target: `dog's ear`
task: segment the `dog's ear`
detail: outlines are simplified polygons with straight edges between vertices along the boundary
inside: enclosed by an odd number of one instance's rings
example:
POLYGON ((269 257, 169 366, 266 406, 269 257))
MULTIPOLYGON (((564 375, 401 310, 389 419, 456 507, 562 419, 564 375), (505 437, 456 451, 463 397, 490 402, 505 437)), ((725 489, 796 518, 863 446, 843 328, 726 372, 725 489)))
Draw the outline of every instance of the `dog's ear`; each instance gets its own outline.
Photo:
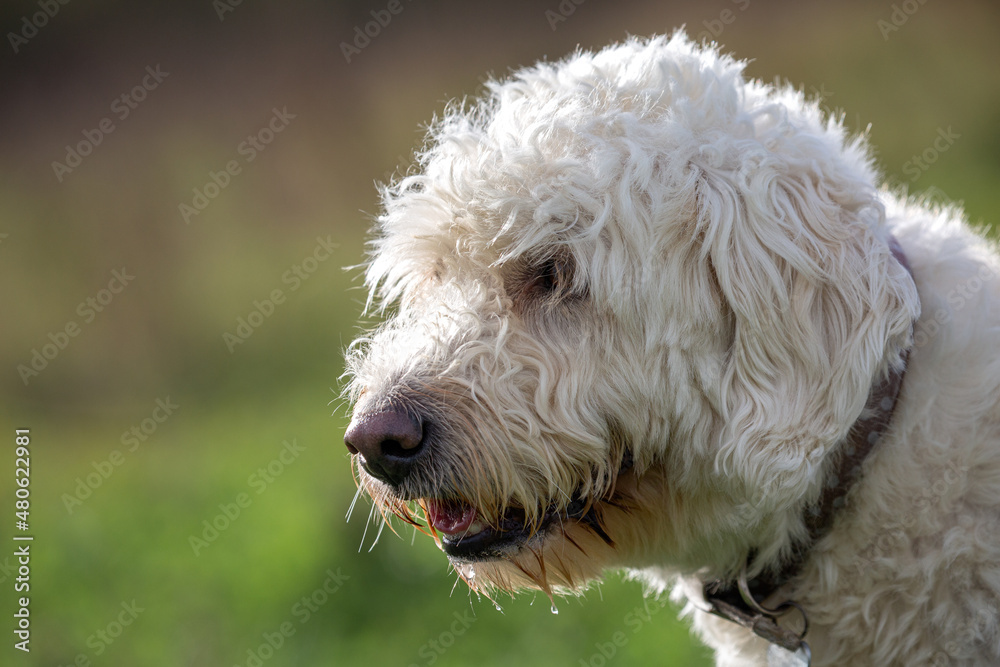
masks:
POLYGON ((884 214, 873 189, 862 181, 824 173, 814 160, 795 165, 772 156, 739 170, 702 170, 698 191, 699 227, 725 305, 731 343, 725 363, 721 395, 723 424, 715 460, 716 470, 736 484, 732 492, 765 513, 797 505, 810 490, 817 493, 818 471, 829 449, 844 437, 863 409, 872 383, 898 359, 899 351, 909 344, 911 325, 919 310, 915 287, 906 269, 891 255, 882 221, 884 214))

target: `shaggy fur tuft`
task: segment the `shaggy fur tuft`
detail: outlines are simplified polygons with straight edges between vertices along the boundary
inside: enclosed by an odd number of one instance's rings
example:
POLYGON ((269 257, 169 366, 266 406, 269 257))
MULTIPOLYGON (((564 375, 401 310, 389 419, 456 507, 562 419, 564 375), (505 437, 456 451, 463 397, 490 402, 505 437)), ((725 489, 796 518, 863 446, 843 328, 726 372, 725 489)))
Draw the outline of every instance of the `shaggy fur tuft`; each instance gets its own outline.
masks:
POLYGON ((882 189, 866 143, 795 90, 744 79, 742 63, 676 33, 540 64, 489 84, 482 100, 452 105, 433 125, 413 173, 386 187, 366 274, 371 309, 387 317, 383 325, 351 346, 347 358, 354 418, 347 439, 376 443, 352 448, 360 484, 384 514, 423 524, 449 554, 458 573, 477 591, 536 587, 550 594, 580 590, 608 569, 627 569, 659 593, 672 586, 724 667, 765 665, 767 645, 744 629, 703 612, 702 583, 735 576, 751 553, 750 575, 777 570, 807 538, 803 514, 817 499, 872 388, 910 350, 909 365, 892 422, 826 537, 810 549, 801 573, 779 593, 802 604, 809 615, 813 665, 994 665, 1000 662, 1000 266, 995 248, 969 230, 957 208, 935 209, 882 189), (417 430, 406 438, 370 433, 379 420, 417 430), (894 235, 912 266, 912 276, 889 250, 894 235), (470 548, 476 534, 496 537, 500 546, 470 548), (391 457, 392 476, 371 458, 391 457))

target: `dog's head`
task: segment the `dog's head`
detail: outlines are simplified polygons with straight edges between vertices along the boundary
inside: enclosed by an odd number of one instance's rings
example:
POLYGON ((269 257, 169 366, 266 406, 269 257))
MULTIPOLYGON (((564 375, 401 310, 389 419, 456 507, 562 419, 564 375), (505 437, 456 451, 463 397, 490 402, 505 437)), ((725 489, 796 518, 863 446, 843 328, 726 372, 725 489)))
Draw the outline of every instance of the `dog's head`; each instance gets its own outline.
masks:
POLYGON ((682 570, 731 571, 751 547, 764 554, 786 548, 802 505, 816 497, 827 456, 861 413, 871 384, 906 345, 918 303, 911 279, 891 256, 867 148, 797 92, 743 79, 743 64, 677 35, 639 40, 529 68, 488 86, 488 94, 472 105, 454 105, 434 125, 416 171, 383 190, 384 205, 366 274, 374 308, 388 317, 382 326, 354 343, 347 357, 354 416, 346 436, 360 484, 387 518, 395 515, 425 526, 473 588, 578 587, 608 567, 666 565, 682 570))

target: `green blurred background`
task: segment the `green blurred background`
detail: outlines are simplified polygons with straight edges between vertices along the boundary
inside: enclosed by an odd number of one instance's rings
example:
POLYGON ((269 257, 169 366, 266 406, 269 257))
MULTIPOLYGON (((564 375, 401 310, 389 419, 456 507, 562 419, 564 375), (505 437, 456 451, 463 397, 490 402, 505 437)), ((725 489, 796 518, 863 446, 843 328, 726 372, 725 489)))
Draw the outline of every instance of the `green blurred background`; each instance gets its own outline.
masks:
POLYGON ((614 575, 580 599, 559 600, 557 616, 543 595, 501 600, 503 614, 459 585, 431 541, 408 530, 376 536, 365 500, 344 520, 355 490, 342 441, 347 411, 338 399, 343 349, 357 333, 363 296, 356 268, 377 199, 374 184, 406 164, 424 126, 448 99, 477 94, 485 75, 633 35, 668 32, 684 23, 692 35, 714 35, 761 79, 785 78, 838 111, 855 131, 867 127, 887 177, 940 200, 962 200, 972 221, 992 222, 1000 205, 1000 13, 993 2, 628 2, 444 2, 400 0, 399 11, 348 63, 342 47, 389 2, 269 2, 225 0, 133 3, 38 0, 2 3, 0 65, 0 413, 9 449, 0 466, 0 579, 4 665, 498 665, 708 665, 708 652, 692 641, 674 606, 644 605, 640 586, 614 575), (32 652, 13 650, 13 429, 26 427, 32 434, 32 652), (105 119, 115 126, 69 173, 52 167, 105 119), (270 123, 275 109, 294 116, 250 162, 240 144, 270 123), (165 75, 123 119, 119 101, 158 67, 165 75), (211 182, 213 172, 225 186, 188 222, 180 210, 211 182), (250 315, 257 307, 278 288, 284 298, 267 317, 250 315), (22 377, 36 350, 52 357, 38 374, 22 377), (232 343, 241 317, 259 324, 243 342, 232 343), (107 290, 116 270, 134 276, 118 294, 107 290), (954 137, 944 151, 933 148, 940 132, 954 137), (227 179, 217 175, 234 159, 240 172, 227 179))

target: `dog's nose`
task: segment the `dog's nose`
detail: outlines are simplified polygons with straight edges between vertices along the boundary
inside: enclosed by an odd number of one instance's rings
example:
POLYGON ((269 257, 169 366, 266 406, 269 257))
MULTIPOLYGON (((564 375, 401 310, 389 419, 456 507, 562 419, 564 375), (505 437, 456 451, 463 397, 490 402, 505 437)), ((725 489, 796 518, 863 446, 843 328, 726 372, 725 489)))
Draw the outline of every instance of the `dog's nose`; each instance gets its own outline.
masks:
POLYGON ((345 434, 345 443, 351 454, 360 454, 362 465, 369 474, 393 486, 401 484, 424 453, 423 430, 421 423, 406 412, 392 409, 388 409, 354 417, 345 434))

